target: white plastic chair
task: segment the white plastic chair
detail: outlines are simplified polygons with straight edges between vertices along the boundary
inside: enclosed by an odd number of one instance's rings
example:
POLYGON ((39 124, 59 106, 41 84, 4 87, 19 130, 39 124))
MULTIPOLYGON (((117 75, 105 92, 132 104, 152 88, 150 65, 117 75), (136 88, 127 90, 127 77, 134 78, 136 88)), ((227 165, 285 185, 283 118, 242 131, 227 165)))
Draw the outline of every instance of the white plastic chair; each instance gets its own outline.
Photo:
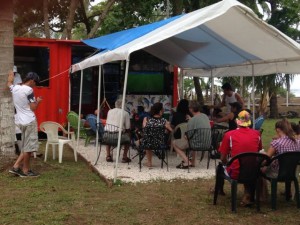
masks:
MULTIPOLYGON (((59 161, 59 163, 62 163, 62 159, 63 149, 64 144, 74 141, 75 143, 75 136, 74 132, 69 132, 67 131, 58 123, 50 121, 47 121, 40 124, 40 130, 47 134, 47 139, 44 162, 45 161, 47 160, 48 148, 51 143, 52 147, 53 159, 55 159, 55 149, 56 145, 58 145, 59 161), (58 133, 60 129, 65 135, 66 133, 67 137, 59 136, 58 133), (66 138, 68 137, 69 135, 71 139, 66 138)), ((74 156, 76 163, 77 161, 77 155, 76 148, 74 148, 74 156)))

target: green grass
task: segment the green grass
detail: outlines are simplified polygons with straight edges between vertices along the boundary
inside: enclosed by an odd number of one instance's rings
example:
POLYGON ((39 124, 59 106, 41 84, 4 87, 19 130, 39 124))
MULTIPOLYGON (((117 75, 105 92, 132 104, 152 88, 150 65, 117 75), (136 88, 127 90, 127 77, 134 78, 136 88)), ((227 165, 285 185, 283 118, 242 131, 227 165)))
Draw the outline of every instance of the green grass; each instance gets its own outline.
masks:
MULTIPOLYGON (((262 128, 263 130, 262 137, 263 147, 266 151, 269 147, 269 145, 272 139, 272 137, 274 137, 276 133, 275 132, 275 123, 279 120, 277 119, 267 119, 263 124, 262 128)), ((293 122, 298 123, 300 119, 298 118, 294 118, 296 119, 287 119, 291 122, 293 122)))
MULTIPOLYGON (((226 196, 219 196, 217 206, 212 205, 212 196, 209 191, 214 185, 214 179, 205 180, 201 179, 191 181, 183 180, 176 180, 171 182, 161 181, 148 183, 128 184, 122 182, 110 188, 81 160, 74 162, 71 150, 65 148, 62 165, 50 158, 45 164, 41 159, 32 159, 32 166, 34 170, 41 172, 41 177, 29 179, 16 177, 8 173, 7 170, 0 172, 0 188, 1 192, 0 209, 0 225, 11 224, 15 225, 24 224, 36 225, 43 224, 49 225, 72 224, 137 224, 159 224, 163 225, 174 224, 266 224, 300 224, 300 217, 295 202, 285 202, 284 197, 279 192, 283 191, 283 185, 279 186, 278 195, 278 211, 271 211, 269 202, 261 204, 261 213, 257 213, 255 208, 243 208, 238 205, 237 214, 231 214, 230 209, 230 191, 228 183, 225 183, 226 196)), ((274 120, 267 120, 263 126, 264 130, 263 135, 264 145, 268 145, 274 133, 274 120)), ((239 185, 238 202, 241 198, 243 186, 239 185)), ((44 149, 44 144, 40 147, 44 149)))

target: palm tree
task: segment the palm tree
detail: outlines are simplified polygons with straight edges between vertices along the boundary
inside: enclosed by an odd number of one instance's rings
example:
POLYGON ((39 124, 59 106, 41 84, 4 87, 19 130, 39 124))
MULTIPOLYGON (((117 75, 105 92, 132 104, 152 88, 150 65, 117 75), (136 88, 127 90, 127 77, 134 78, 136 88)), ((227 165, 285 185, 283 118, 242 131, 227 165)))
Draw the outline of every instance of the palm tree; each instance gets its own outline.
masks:
POLYGON ((8 71, 13 68, 13 1, 1 1, 0 4, 0 61, 0 110, 0 148, 0 154, 8 155, 12 155, 14 153, 13 149, 13 145, 15 130, 14 120, 13 119, 14 113, 11 94, 6 86, 7 78, 8 71))

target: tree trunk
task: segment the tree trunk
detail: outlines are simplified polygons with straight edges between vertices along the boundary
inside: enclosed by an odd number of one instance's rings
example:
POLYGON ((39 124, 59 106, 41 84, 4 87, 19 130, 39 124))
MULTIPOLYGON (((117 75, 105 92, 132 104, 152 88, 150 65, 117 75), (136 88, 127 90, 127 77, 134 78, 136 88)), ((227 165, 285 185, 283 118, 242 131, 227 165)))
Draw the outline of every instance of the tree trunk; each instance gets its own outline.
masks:
POLYGON ((202 92, 202 89, 200 84, 199 77, 193 77, 194 84, 195 88, 196 95, 197 97, 197 101, 200 103, 201 107, 204 105, 204 100, 202 92))
POLYGON ((80 0, 80 9, 83 20, 83 22, 85 25, 86 29, 86 33, 87 35, 89 34, 91 30, 91 26, 86 13, 87 13, 85 4, 84 0, 80 0))
POLYGON ((79 1, 80 0, 71 0, 70 4, 69 13, 66 21, 66 25, 63 32, 61 39, 68 39, 68 40, 72 39, 72 29, 74 22, 75 15, 77 7, 78 7, 79 1))
POLYGON ((173 15, 178 15, 182 14, 183 8, 183 1, 181 0, 172 0, 171 3, 172 3, 172 7, 173 15))
POLYGON ((274 118, 274 119, 278 118, 278 110, 277 97, 276 93, 272 93, 270 99, 270 118, 274 118))
POLYGON ((50 39, 50 32, 49 19, 48 4, 48 0, 43 0, 43 7, 44 21, 45 37, 50 39))
POLYGON ((45 34, 46 38, 50 38, 50 33, 49 18, 48 2, 48 0, 43 0, 43 6, 44 20, 44 24, 45 34))
POLYGON ((99 17, 98 21, 96 23, 89 34, 88 33, 88 38, 91 38, 95 36, 93 35, 95 35, 97 31, 104 19, 107 15, 110 9, 116 1, 117 0, 108 0, 103 11, 99 17))
POLYGON ((266 114, 268 109, 267 110, 268 104, 268 93, 269 92, 263 91, 261 95, 261 98, 259 110, 260 115, 264 115, 266 114))
POLYGON ((0 155, 10 156, 14 154, 14 149, 13 145, 15 132, 14 117, 14 111, 12 99, 12 95, 6 85, 7 81, 8 70, 12 70, 13 66, 13 7, 13 1, 1 1, 0 4, 0 155))

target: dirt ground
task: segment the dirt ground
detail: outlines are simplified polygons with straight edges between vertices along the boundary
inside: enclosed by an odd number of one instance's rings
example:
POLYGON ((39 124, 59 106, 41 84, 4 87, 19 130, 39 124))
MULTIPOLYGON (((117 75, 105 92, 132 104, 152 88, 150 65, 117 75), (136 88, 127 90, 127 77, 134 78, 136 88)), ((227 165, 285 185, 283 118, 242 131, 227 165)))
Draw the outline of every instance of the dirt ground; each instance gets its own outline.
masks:
POLYGON ((0 172, 4 171, 11 167, 13 163, 16 158, 17 157, 8 157, 10 158, 4 157, 1 153, 0 156, 0 172))

